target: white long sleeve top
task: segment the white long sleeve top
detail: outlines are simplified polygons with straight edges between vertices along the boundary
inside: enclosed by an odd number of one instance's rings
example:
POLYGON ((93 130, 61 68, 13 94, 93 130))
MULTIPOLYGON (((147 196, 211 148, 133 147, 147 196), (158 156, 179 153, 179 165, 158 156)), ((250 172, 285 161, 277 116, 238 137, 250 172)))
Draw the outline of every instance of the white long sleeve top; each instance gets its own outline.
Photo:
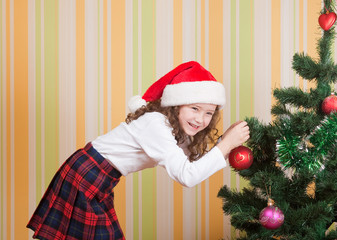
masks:
POLYGON ((104 157, 110 161, 113 166, 125 176, 130 173, 142 170, 142 169, 154 167, 158 165, 165 168, 169 176, 183 185, 187 187, 192 187, 206 179, 227 165, 225 158, 219 148, 215 146, 207 153, 202 157, 196 161, 190 162, 186 153, 187 149, 178 145, 172 133, 172 127, 169 125, 165 115, 157 112, 146 113, 142 116, 128 124, 124 122, 106 134, 98 137, 92 143, 93 147, 104 157))

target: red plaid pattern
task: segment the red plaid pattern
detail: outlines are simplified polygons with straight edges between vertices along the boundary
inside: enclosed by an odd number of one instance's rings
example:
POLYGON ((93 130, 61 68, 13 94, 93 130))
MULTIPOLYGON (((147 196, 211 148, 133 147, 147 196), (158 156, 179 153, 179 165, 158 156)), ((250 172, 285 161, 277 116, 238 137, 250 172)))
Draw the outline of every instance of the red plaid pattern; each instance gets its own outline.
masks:
POLYGON ((114 207, 114 196, 113 189, 119 181, 121 174, 103 157, 88 143, 86 147, 75 152, 60 168, 55 175, 39 204, 27 226, 35 232, 33 237, 39 239, 66 240, 76 240, 74 239, 89 240, 103 239, 110 240, 125 239, 122 231, 120 227, 114 207))

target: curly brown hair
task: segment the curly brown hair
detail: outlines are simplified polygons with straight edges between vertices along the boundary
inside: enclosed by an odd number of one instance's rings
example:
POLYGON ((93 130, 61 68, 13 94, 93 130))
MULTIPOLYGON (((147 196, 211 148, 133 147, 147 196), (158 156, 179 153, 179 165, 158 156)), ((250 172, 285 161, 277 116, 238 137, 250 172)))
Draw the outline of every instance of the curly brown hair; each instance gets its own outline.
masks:
POLYGON ((189 141, 188 149, 190 152, 189 159, 191 162, 197 160, 206 153, 207 153, 210 145, 215 145, 217 137, 219 137, 218 133, 218 129, 215 127, 220 119, 220 115, 218 107, 216 109, 214 113, 211 121, 207 127, 192 137, 185 134, 184 130, 180 126, 178 118, 180 106, 162 107, 159 100, 155 100, 157 101, 150 102, 145 106, 144 106, 139 109, 134 113, 129 113, 125 120, 127 124, 143 115, 148 112, 159 112, 165 115, 171 127, 173 128, 172 133, 179 144, 183 143, 188 137, 189 141))

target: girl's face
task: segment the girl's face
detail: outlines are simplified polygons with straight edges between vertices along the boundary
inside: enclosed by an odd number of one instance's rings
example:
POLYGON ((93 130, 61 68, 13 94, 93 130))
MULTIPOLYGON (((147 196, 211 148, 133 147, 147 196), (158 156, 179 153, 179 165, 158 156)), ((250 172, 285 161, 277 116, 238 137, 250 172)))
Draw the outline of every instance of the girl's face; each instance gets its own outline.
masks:
POLYGON ((212 119, 214 113, 216 109, 216 105, 212 104, 201 103, 198 103, 194 104, 182 105, 179 110, 179 115, 178 117, 180 125, 186 134, 190 136, 193 136, 207 127, 212 119))

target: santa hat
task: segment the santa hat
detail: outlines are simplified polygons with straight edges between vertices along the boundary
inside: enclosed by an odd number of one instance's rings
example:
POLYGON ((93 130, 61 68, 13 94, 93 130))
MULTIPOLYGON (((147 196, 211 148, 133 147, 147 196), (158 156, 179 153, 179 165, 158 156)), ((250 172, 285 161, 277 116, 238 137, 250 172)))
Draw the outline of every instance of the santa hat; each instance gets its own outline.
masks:
POLYGON ((130 111, 134 113, 139 108, 146 105, 147 102, 153 101, 161 99, 161 106, 165 107, 183 105, 197 103, 206 103, 218 105, 223 108, 225 101, 225 87, 215 79, 211 73, 201 66, 198 62, 191 61, 181 64, 172 70, 151 85, 142 97, 138 96, 135 96, 131 98, 128 104, 130 111))

